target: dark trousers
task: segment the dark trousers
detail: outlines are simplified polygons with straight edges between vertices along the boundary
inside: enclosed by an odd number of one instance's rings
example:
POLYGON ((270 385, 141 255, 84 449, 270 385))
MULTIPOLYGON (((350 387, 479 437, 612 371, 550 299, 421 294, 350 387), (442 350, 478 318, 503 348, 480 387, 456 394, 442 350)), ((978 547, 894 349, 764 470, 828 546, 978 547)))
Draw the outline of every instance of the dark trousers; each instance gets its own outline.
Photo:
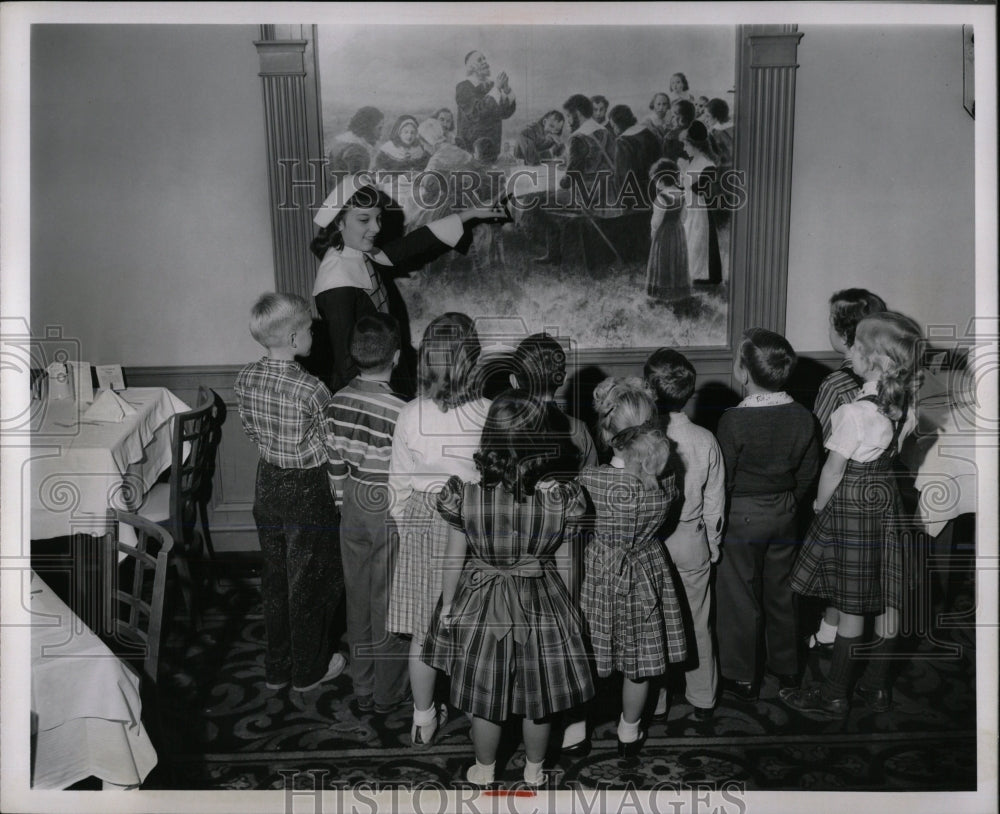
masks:
POLYGON ((338 513, 324 469, 281 469, 262 460, 258 465, 254 507, 253 511, 263 556, 262 595, 267 644, 265 660, 266 680, 272 683, 292 682, 294 686, 306 686, 320 679, 325 674, 332 650, 330 639, 333 617, 343 595, 343 574, 340 559, 338 513))
POLYGON ((398 535, 386 509, 387 501, 372 494, 380 491, 384 496, 388 487, 384 484, 367 486, 348 478, 345 483, 340 535, 343 570, 345 574, 347 634, 351 649, 351 672, 356 695, 372 695, 379 708, 391 707, 405 698, 409 686, 408 667, 409 640, 386 631, 389 586, 398 548, 398 535))
POLYGON ((790 586, 790 577, 798 551, 795 516, 795 503, 792 493, 732 497, 722 556, 717 572, 717 632, 721 670, 726 678, 737 681, 756 682, 760 674, 757 656, 763 632, 768 667, 773 673, 792 674, 798 673, 797 630, 797 600, 790 586))

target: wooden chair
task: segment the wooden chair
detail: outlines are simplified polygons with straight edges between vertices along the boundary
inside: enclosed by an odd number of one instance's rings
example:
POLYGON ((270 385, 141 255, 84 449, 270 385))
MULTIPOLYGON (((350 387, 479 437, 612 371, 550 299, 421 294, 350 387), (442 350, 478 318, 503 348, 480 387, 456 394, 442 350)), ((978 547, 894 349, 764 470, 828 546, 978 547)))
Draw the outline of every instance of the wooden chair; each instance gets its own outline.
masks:
POLYGON ((227 409, 223 400, 215 391, 199 385, 198 396, 199 405, 212 401, 212 408, 210 413, 211 431, 204 455, 204 469, 201 481, 201 489, 197 496, 197 500, 203 539, 209 558, 209 580, 212 587, 216 587, 216 559, 208 519, 208 508, 212 497, 217 455, 222 436, 222 428, 227 416, 227 409))
POLYGON ((116 525, 129 525, 135 533, 135 543, 123 542, 114 531, 104 536, 104 566, 105 628, 127 663, 134 664, 137 659, 141 661, 140 679, 158 683, 159 657, 162 640, 164 605, 169 557, 175 543, 169 532, 160 525, 134 514, 113 510, 116 525))
POLYGON ((164 527, 140 516, 111 509, 114 520, 112 528, 129 530, 128 541, 123 541, 121 533, 110 532, 104 536, 102 553, 104 638, 123 663, 137 675, 143 707, 143 722, 168 774, 172 772, 165 734, 159 688, 160 656, 164 633, 164 613, 167 577, 174 540, 164 527))
POLYGON ((200 620, 196 585, 192 577, 192 563, 201 559, 202 537, 197 528, 200 502, 206 490, 206 477, 211 478, 216 448, 212 443, 214 429, 213 418, 215 407, 212 391, 204 390, 205 398, 192 410, 175 415, 172 436, 172 460, 168 484, 155 484, 138 510, 142 517, 160 524, 170 532, 175 544, 173 563, 179 578, 179 586, 193 626, 197 627, 200 620))

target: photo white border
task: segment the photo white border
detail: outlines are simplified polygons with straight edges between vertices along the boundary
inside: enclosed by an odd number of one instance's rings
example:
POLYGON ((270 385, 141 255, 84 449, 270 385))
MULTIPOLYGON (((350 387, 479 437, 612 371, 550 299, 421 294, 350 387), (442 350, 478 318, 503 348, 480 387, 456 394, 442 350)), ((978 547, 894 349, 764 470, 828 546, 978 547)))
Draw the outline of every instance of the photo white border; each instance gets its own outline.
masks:
MULTIPOLYGON (((992 325, 992 358, 980 372, 987 383, 996 379, 997 306, 996 7, 951 4, 759 3, 736 4, 596 3, 550 4, 339 4, 7 3, 0 6, 0 217, 0 315, 9 319, 29 314, 30 151, 29 146, 29 31, 32 23, 219 23, 232 24, 340 22, 391 24, 583 24, 648 25, 661 15, 671 24, 779 23, 855 25, 892 24, 958 25, 972 22, 976 27, 975 85, 976 89, 976 309, 982 324, 992 325)), ((25 611, 20 605, 20 573, 31 564, 19 551, 29 511, 5 501, 0 519, 2 627, 3 657, 0 661, 1 731, 0 809, 8 811, 134 811, 265 812, 285 810, 285 792, 40 792, 27 789, 30 681, 25 671, 30 643, 25 611)), ((918 812, 985 812, 997 809, 997 514, 980 511, 977 532, 981 560, 977 617, 977 686, 979 789, 976 793, 852 793, 748 792, 748 812, 821 811, 838 809, 918 812)), ((998 475, 996 448, 978 450, 979 507, 996 507, 998 475)), ((18 413, 29 400, 27 377, 0 369, 3 416, 18 413)), ((4 444, 0 461, 0 496, 16 494, 26 449, 4 444)), ((499 804, 502 811, 546 811, 547 796, 513 799, 499 804)), ((997 416, 996 387, 979 387, 984 415, 997 416)), ((324 794, 324 811, 337 811, 335 793, 324 794)), ((634 798, 618 794, 626 812, 634 810, 632 800, 645 797, 640 791, 634 798)), ((295 811, 312 811, 311 802, 299 799, 295 811)), ((554 807, 559 811, 570 811, 568 797, 554 807)), ((642 811, 673 811, 663 800, 658 807, 642 811)), ((606 803, 614 807, 616 795, 608 794, 606 803)))

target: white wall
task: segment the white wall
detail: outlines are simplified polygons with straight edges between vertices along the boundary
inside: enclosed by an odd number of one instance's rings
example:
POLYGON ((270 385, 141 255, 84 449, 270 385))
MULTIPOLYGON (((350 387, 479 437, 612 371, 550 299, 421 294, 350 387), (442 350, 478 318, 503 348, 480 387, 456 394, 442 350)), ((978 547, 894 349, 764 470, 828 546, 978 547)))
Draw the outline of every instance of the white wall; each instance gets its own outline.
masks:
POLYGON ((35 26, 32 31, 31 124, 31 318, 36 335, 50 325, 62 326, 65 336, 79 338, 88 361, 138 366, 230 364, 257 357, 259 349, 247 333, 247 311, 257 293, 274 287, 262 95, 255 48, 256 26, 35 26))
POLYGON ((974 122, 962 105, 962 36, 960 27, 805 26, 800 44, 797 80, 789 263, 787 337, 801 351, 828 350, 827 330, 828 296, 835 290, 850 286, 866 287, 884 297, 890 307, 910 315, 923 324, 958 324, 962 330, 974 311, 974 122))

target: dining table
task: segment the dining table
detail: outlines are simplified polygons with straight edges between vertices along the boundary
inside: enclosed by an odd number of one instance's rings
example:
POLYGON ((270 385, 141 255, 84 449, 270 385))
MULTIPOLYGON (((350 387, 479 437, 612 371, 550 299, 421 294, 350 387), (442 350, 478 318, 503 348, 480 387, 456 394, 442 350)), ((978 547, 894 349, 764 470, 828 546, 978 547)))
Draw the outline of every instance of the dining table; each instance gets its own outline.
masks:
POLYGON ((43 579, 30 570, 31 686, 32 789, 64 789, 88 777, 100 778, 105 789, 138 788, 157 763, 157 754, 141 718, 140 678, 56 595, 43 579))
POLYGON ((173 415, 189 410, 188 405, 164 387, 125 388, 114 396, 97 394, 92 404, 64 398, 41 403, 32 413, 30 476, 24 478, 22 489, 31 490, 21 501, 30 505, 31 565, 86 624, 103 634, 103 574, 106 567, 102 545, 103 535, 115 529, 110 510, 137 511, 156 480, 172 465, 173 415), (120 407, 115 416, 114 404, 120 407))
POLYGON ((37 412, 32 424, 30 474, 31 540, 39 540, 76 534, 104 535, 110 528, 109 509, 136 510, 151 487, 171 463, 171 417, 191 408, 164 387, 132 388, 122 390, 118 395, 133 412, 116 420, 92 419, 90 405, 70 399, 49 401, 37 412))

